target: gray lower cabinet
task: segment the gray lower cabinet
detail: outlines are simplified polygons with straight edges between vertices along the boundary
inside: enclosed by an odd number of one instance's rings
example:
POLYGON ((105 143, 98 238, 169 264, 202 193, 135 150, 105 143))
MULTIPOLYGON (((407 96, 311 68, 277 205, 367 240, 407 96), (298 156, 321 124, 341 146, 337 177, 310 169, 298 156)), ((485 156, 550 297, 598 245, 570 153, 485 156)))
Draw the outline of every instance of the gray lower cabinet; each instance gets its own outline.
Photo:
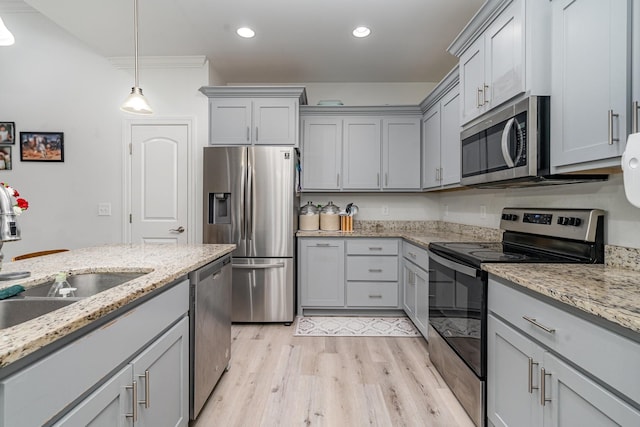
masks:
POLYGON ((301 307, 343 307, 345 302, 344 287, 344 239, 329 239, 312 238, 299 240, 299 280, 301 307))
POLYGON ((428 264, 428 254, 425 250, 409 243, 403 241, 403 303, 402 305, 405 312, 426 339, 428 335, 429 307, 429 287, 428 264))
POLYGON ((169 426, 185 426, 188 421, 188 341, 189 327, 187 318, 183 318, 180 322, 159 338, 137 357, 81 403, 55 425, 60 426, 118 426, 122 425, 153 426, 165 425, 169 426))
POLYGON ((49 424, 53 420, 63 426, 106 426, 157 425, 187 426, 189 417, 188 406, 188 354, 189 330, 188 326, 189 280, 184 280, 148 300, 113 318, 97 322, 83 335, 12 374, 0 380, 0 427, 49 424))
POLYGON ((502 280, 490 279, 489 284, 487 395, 487 416, 492 426, 594 426, 640 426, 640 412, 637 398, 638 368, 629 362, 637 358, 640 344, 593 324, 589 324, 582 319, 506 285, 502 280))
POLYGON ((299 238, 299 263, 298 282, 300 298, 299 314, 315 310, 329 311, 360 311, 364 309, 379 310, 401 309, 401 290, 399 286, 398 239, 340 238, 299 238))

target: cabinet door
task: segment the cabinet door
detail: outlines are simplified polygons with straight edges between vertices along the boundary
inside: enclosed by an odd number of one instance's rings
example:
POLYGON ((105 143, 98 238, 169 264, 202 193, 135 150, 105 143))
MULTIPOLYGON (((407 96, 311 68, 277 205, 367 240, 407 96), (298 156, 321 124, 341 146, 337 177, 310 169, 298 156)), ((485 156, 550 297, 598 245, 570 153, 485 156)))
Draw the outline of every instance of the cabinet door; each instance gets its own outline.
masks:
POLYGON ((441 154, 440 150, 441 132, 440 107, 439 103, 426 112, 423 121, 423 166, 422 187, 426 189, 440 186, 440 158, 441 154))
POLYGON ((633 408, 597 384, 550 353, 545 353, 543 366, 547 374, 545 382, 545 397, 550 400, 544 405, 544 418, 545 426, 567 427, 572 426, 590 427, 623 426, 640 426, 640 411, 633 408))
POLYGON ((216 98, 209 100, 210 117, 209 118, 209 143, 213 145, 251 145, 251 126, 252 104, 250 99, 234 98, 216 98))
POLYGON ((188 376, 189 362, 189 318, 185 317, 151 345, 132 362, 134 380, 137 381, 138 420, 141 426, 187 426, 189 419, 189 380, 188 376))
POLYGON ((618 165, 617 157, 623 153, 626 140, 628 99, 629 65, 628 54, 630 47, 629 15, 632 2, 624 0, 555 0, 552 4, 552 35, 551 162, 556 167, 591 161, 610 159, 608 163, 599 166, 618 165), (609 140, 610 126, 613 140, 609 140), (610 112, 616 115, 609 120, 610 112))
POLYGON ((305 190, 340 190, 342 161, 342 120, 335 118, 305 118, 303 123, 304 131, 303 135, 302 166, 302 185, 305 190))
POLYGON ((377 118, 350 118, 344 120, 344 141, 343 145, 344 155, 344 178, 343 189, 357 190, 374 189, 379 189, 381 185, 381 120, 377 118))
POLYGON ((94 427, 122 427, 130 425, 132 420, 127 418, 126 414, 132 414, 132 388, 126 389, 132 385, 132 365, 128 365, 119 372, 79 404, 63 418, 54 425, 68 427, 83 427, 87 426, 94 427))
POLYGON ((420 189, 420 118, 384 118, 383 123, 383 171, 382 188, 387 189, 420 189))
POLYGON ((484 62, 484 38, 480 37, 461 56, 459 64, 460 76, 460 88, 462 108, 461 109, 461 124, 464 124, 481 114, 484 110, 485 99, 484 98, 484 73, 485 69, 484 62))
POLYGON ((253 139, 255 144, 268 145, 297 145, 298 131, 298 102, 296 99, 282 98, 257 98, 253 100, 253 139))
POLYGON ((444 96, 440 103, 440 165, 441 169, 440 174, 440 184, 443 186, 458 184, 461 178, 461 145, 460 134, 461 130, 460 121, 460 96, 459 87, 455 86, 448 94, 444 96))
POLYGON ((344 241, 340 239, 305 239, 300 242, 300 273, 301 305, 309 307, 343 307, 345 303, 344 241))
POLYGON ((426 338, 429 318, 429 287, 428 272, 416 267, 414 279, 416 290, 416 297, 415 306, 416 320, 418 328, 426 338))
POLYGON ((542 364, 543 352, 536 344, 490 314, 488 318, 487 369, 487 418, 497 427, 513 427, 540 426, 542 421, 539 399, 539 382, 537 373, 542 364))
POLYGON ((484 100, 489 108, 493 108, 501 104, 525 90, 524 61, 525 46, 524 9, 524 0, 514 0, 508 8, 504 10, 485 32, 485 73, 484 100))
POLYGON ((415 322, 416 320, 416 293, 415 272, 415 268, 408 260, 403 260, 403 272, 402 276, 403 282, 403 308, 408 317, 415 322))

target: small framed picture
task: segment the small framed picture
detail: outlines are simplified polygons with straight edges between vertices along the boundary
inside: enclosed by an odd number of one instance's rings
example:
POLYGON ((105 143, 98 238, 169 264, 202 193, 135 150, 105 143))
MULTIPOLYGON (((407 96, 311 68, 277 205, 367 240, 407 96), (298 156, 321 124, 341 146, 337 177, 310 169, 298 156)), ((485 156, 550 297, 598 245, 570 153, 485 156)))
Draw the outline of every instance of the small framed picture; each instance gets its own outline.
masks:
POLYGON ((64 162, 64 139, 63 132, 20 132, 20 161, 27 161, 64 162))
POLYGON ((0 171, 3 170, 11 170, 12 168, 12 147, 10 146, 0 146, 0 171))
POLYGON ((0 144, 15 144, 15 122, 0 122, 0 144))

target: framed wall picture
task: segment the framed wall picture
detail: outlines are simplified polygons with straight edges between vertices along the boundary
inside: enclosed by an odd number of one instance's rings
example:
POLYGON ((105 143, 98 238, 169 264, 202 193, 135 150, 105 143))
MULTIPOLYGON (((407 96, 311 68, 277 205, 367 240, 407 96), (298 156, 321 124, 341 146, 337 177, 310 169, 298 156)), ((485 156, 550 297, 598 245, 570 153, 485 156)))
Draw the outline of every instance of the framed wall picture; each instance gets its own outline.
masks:
POLYGON ((0 144, 15 144, 15 122, 4 122, 0 121, 0 144))
POLYGON ((63 132, 20 132, 20 161, 27 161, 64 162, 64 141, 63 132))
POLYGON ((0 171, 3 170, 11 170, 12 168, 12 147, 10 146, 0 146, 0 171))

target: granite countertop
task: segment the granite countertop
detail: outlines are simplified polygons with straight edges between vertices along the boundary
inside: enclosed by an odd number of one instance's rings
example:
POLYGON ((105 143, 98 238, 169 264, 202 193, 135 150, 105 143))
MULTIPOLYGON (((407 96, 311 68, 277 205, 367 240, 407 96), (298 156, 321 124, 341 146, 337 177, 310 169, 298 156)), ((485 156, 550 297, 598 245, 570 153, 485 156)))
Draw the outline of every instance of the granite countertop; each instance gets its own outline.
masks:
POLYGON ((12 327, 0 330, 0 368, 8 365, 116 310, 170 283, 192 271, 235 250, 235 245, 198 244, 200 245, 109 245, 86 248, 4 264, 1 272, 30 271, 31 277, 23 279, 1 282, 0 289, 19 283, 26 288, 52 280, 57 272, 64 271, 71 274, 106 272, 141 272, 148 273, 140 277, 31 320, 12 327))
POLYGON ((597 264, 508 264, 491 263, 483 265, 483 269, 490 273, 494 274, 533 291, 624 327, 636 333, 640 333, 640 272, 631 270, 597 264))

